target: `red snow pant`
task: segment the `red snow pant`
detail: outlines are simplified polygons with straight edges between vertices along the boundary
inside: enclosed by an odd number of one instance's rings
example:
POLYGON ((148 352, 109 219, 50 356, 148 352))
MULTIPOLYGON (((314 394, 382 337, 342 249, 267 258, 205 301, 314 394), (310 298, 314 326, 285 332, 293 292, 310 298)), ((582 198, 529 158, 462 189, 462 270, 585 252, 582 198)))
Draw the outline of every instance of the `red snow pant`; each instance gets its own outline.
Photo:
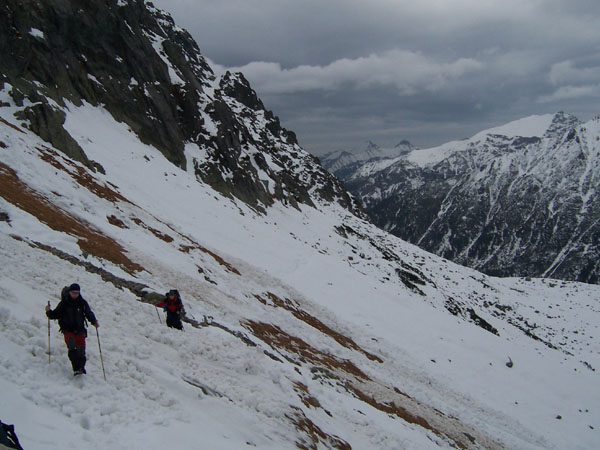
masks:
POLYGON ((85 369, 86 358, 85 351, 86 342, 85 341, 87 332, 80 333, 66 332, 64 334, 65 343, 68 349, 68 356, 74 372, 79 371, 84 371, 85 369))

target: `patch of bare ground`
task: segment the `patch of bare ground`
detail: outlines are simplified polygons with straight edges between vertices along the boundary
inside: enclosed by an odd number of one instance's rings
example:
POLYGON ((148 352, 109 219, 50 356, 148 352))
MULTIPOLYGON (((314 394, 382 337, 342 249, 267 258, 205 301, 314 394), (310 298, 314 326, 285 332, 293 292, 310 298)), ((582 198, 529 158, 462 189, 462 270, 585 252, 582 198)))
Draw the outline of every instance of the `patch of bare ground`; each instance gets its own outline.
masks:
POLYGON ((321 365, 331 370, 335 371, 340 370, 363 380, 367 380, 368 376, 358 368, 355 364, 348 360, 340 359, 326 352, 316 349, 300 338, 291 335, 275 325, 262 322, 257 322, 250 320, 246 320, 241 324, 248 329, 256 336, 273 347, 280 350, 284 350, 293 355, 299 356, 299 363, 309 362, 316 365, 321 365))
MULTIPOLYGON (((41 159, 48 163, 57 169, 69 174, 78 184, 85 188, 98 197, 106 200, 112 203, 123 202, 134 205, 134 204, 120 194, 115 186, 111 184, 100 184, 95 179, 86 169, 63 157, 56 151, 45 146, 40 146, 35 148, 41 153, 41 159)), ((132 221, 138 225, 148 230, 158 238, 168 243, 173 242, 173 238, 167 234, 147 225, 140 219, 133 217, 132 221)), ((106 218, 110 223, 121 228, 127 228, 124 222, 113 215, 106 218)))
POLYGON ((294 382, 294 389, 297 394, 304 405, 309 408, 313 408, 317 409, 318 408, 323 409, 324 412, 330 416, 332 416, 331 413, 323 408, 319 400, 315 397, 311 395, 306 385, 300 382, 294 382))
POLYGON ((330 449, 351 450, 352 446, 337 436, 326 433, 306 416, 304 412, 299 408, 292 406, 292 413, 285 415, 294 425, 298 431, 302 433, 304 437, 296 441, 297 448, 304 450, 317 450, 323 446, 330 449))
POLYGON ((82 251, 87 252, 99 258, 107 260, 120 266, 131 274, 145 269, 132 261, 125 255, 125 249, 109 237, 105 235, 100 231, 95 229, 93 225, 79 218, 74 217, 50 202, 47 198, 32 189, 19 179, 15 171, 4 164, 0 162, 0 194, 5 200, 32 215, 52 229, 72 235, 78 238, 78 244, 82 251))
MULTIPOLYGON (((63 157, 56 151, 45 146, 40 146, 35 148, 41 153, 41 159, 58 169, 72 176, 77 183, 98 197, 109 201, 112 203, 123 202, 133 204, 118 192, 117 187, 110 183, 104 184, 99 184, 91 174, 86 169, 63 157)), ((134 217, 131 220, 136 224, 149 231, 158 238, 168 243, 175 241, 171 236, 145 224, 141 219, 134 217)), ((111 224, 122 228, 128 228, 122 220, 112 214, 106 218, 111 224)))
POLYGON ((145 224, 141 219, 132 216, 131 220, 136 224, 141 227, 146 229, 156 236, 158 238, 164 241, 165 242, 170 243, 174 241, 174 239, 170 236, 156 229, 145 224))
MULTIPOLYGON (((372 395, 368 395, 351 382, 346 387, 358 398, 362 401, 387 414, 398 417, 409 423, 415 424, 438 434, 436 430, 431 426, 427 420, 422 417, 411 413, 405 408, 394 403, 394 401, 388 402, 387 401, 379 402, 372 395)), ((464 448, 459 441, 457 444, 460 448, 464 448)))
POLYGON ((192 242, 192 245, 180 245, 179 250, 184 253, 188 253, 192 250, 198 250, 204 253, 209 255, 219 264, 224 267, 230 272, 235 274, 241 277, 241 272, 232 265, 226 261, 221 257, 215 253, 207 249, 194 241, 188 237, 184 237, 190 242, 192 242))
POLYGON ((351 380, 346 384, 346 388, 362 401, 391 416, 422 427, 432 432, 438 436, 449 441, 452 445, 465 450, 479 449, 498 450, 505 450, 504 445, 491 439, 482 433, 460 422, 457 418, 448 416, 440 411, 422 403, 403 393, 396 388, 390 388, 376 381, 371 380, 363 381, 351 380))
MULTIPOLYGON (((300 338, 291 335, 275 325, 247 320, 241 324, 247 328, 258 338, 283 354, 287 360, 295 364, 311 364, 315 366, 311 370, 317 378, 325 379, 342 387, 361 401, 386 414, 426 429, 457 448, 468 450, 480 449, 497 450, 505 450, 504 446, 461 422, 456 418, 447 416, 442 412, 416 400, 396 388, 391 388, 379 381, 371 379, 351 361, 340 359, 328 353, 315 348, 300 338)), ((308 407, 320 406, 320 402, 308 393, 303 384, 297 382, 295 389, 304 404, 308 407)), ((300 420, 298 424, 294 422, 299 430, 308 433, 303 427, 309 426, 300 420)), ((299 448, 318 448, 309 446, 299 448)), ((311 446, 318 442, 313 440, 311 446)))
POLYGON ((118 227, 124 229, 128 229, 128 228, 124 222, 120 219, 115 216, 116 215, 110 215, 112 216, 107 216, 107 220, 110 224, 118 227))
POLYGON ((346 348, 360 352, 364 354, 369 359, 376 362, 383 363, 381 358, 366 351, 359 346, 351 339, 334 330, 315 317, 300 308, 298 302, 288 299, 282 299, 269 291, 264 294, 270 302, 259 295, 255 295, 255 298, 265 305, 270 304, 288 310, 298 319, 332 338, 341 345, 346 348))
POLYGON ((26 132, 14 124, 12 124, 1 117, 0 118, 0 122, 19 132, 24 134, 26 132))
POLYGON ((50 164, 54 167, 70 175, 80 185, 99 197, 114 203, 118 201, 132 203, 124 197, 118 192, 105 184, 101 184, 97 182, 87 169, 76 164, 68 159, 64 158, 56 151, 45 146, 39 146, 35 148, 40 152, 42 160, 50 164), (69 168, 65 167, 65 164, 69 165, 69 168))

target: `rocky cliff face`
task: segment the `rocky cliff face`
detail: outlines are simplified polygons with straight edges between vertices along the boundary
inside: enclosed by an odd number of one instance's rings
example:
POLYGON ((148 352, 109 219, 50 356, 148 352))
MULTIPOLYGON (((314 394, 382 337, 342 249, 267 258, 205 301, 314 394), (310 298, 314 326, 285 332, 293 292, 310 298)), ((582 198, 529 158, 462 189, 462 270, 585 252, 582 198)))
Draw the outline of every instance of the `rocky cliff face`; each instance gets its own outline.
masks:
POLYGON ((188 33, 175 25, 171 17, 141 0, 102 0, 91 2, 80 0, 58 0, 50 2, 7 0, 0 7, 0 89, 8 93, 1 106, 13 109, 15 117, 24 125, 68 155, 93 168, 93 163, 64 128, 65 110, 85 103, 104 108, 117 120, 125 123, 146 143, 157 147, 169 161, 180 167, 193 166, 198 177, 226 195, 234 195, 260 210, 277 200, 294 205, 301 203, 312 205, 319 201, 336 202, 360 215, 357 205, 338 181, 322 168, 316 159, 301 149, 293 133, 282 128, 277 117, 267 110, 241 74, 227 74, 219 79, 201 55, 198 46, 188 33), (186 149, 190 145, 195 151, 191 161, 186 149))
POLYGON ((596 283, 600 282, 600 121, 596 119, 584 124, 571 115, 559 113, 552 117, 545 132, 536 136, 531 133, 482 132, 469 140, 447 144, 439 148, 413 152, 400 158, 362 164, 344 176, 347 187, 364 201, 366 212, 376 224, 398 236, 446 258, 494 275, 505 276, 539 276, 596 283))

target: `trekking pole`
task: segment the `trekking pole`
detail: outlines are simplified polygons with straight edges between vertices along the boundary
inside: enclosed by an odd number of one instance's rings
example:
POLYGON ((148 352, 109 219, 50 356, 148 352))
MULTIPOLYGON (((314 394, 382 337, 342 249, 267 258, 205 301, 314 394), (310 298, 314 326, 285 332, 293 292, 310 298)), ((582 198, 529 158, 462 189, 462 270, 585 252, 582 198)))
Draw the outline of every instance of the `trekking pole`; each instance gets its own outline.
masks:
POLYGON ((159 321, 162 325, 162 321, 159 314, 158 308, 155 306, 156 312, 159 319, 159 321))
POLYGON ((104 380, 106 381, 105 369, 104 368, 103 360, 101 348, 99 334, 98 330, 96 327, 96 331, 97 337, 99 350, 101 362, 103 372, 104 380))
MULTIPOLYGON (((48 323, 48 364, 50 364, 51 353, 50 342, 50 321, 49 317, 47 321, 48 323)), ((50 301, 48 301, 48 307, 50 307, 50 301)))

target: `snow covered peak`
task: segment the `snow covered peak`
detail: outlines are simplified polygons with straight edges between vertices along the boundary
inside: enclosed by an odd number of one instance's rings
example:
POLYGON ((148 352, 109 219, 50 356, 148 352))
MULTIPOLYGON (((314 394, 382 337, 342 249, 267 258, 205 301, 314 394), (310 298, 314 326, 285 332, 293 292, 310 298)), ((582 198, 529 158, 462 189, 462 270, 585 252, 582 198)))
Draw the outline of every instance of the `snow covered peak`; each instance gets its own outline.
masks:
POLYGON ((573 121, 564 119, 566 116, 561 113, 556 114, 536 115, 530 116, 479 132, 465 140, 449 142, 436 147, 424 149, 415 149, 408 154, 406 160, 422 167, 429 165, 434 165, 439 163, 453 154, 459 152, 464 152, 481 145, 487 141, 491 142, 498 137, 502 141, 511 141, 517 138, 542 138, 548 131, 553 129, 553 125, 557 127, 564 127, 573 121))
POLYGON ((478 133, 469 139, 469 141, 474 141, 483 139, 487 136, 492 135, 499 135, 511 138, 516 137, 542 137, 560 113, 556 114, 534 115, 510 122, 500 126, 488 129, 478 133))
POLYGON ((380 148, 377 144, 369 140, 366 143, 365 152, 369 153, 370 152, 377 152, 380 148))
POLYGON ((562 133, 566 130, 574 127, 582 122, 575 116, 560 111, 554 114, 534 115, 510 122, 506 124, 479 132, 467 141, 473 142, 484 139, 488 136, 497 135, 509 138, 522 137, 534 137, 553 136, 562 133))

